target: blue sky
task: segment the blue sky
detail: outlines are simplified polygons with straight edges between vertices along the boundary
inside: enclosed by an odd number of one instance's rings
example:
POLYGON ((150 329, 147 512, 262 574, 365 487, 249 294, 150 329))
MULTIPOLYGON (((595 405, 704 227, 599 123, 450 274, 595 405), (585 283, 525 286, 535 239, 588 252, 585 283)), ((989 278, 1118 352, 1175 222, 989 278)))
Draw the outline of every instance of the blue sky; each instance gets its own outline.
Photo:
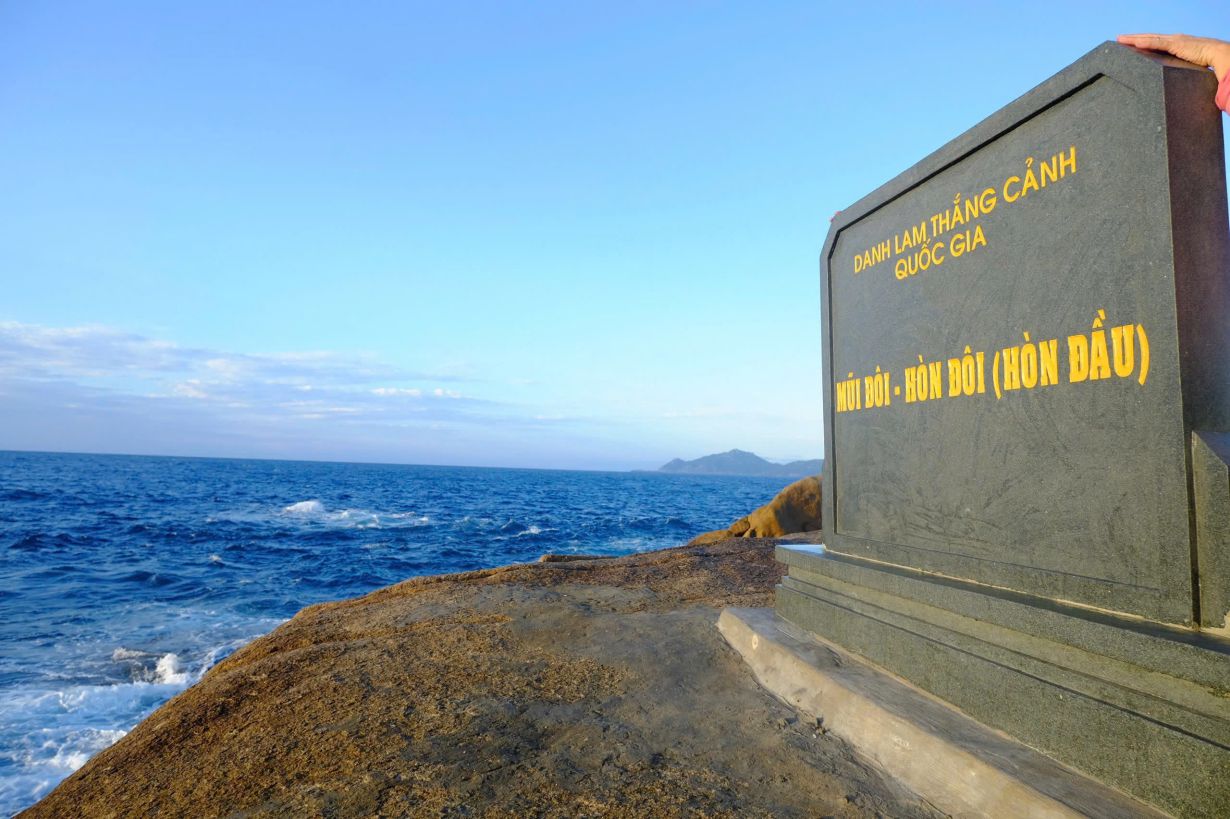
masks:
POLYGON ((622 469, 739 447, 776 459, 819 457, 822 445, 817 259, 830 216, 1118 32, 1161 29, 1230 37, 1225 3, 1069 3, 994 4, 408 3, 0 3, 0 448, 622 469))

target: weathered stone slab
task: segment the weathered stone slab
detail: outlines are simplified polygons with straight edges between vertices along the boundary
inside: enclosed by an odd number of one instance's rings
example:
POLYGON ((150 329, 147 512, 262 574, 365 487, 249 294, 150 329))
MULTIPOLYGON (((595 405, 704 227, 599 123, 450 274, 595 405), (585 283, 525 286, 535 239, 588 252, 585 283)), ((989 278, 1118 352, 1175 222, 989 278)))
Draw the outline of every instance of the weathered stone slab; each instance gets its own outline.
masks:
POLYGON ((826 387, 825 526, 829 549, 1175 623, 1192 623, 1199 617, 1188 449, 1192 430, 1230 430, 1230 303, 1221 115, 1211 102, 1215 81, 1206 69, 1107 43, 839 215, 821 256, 826 387))
POLYGON ((1195 498, 1196 537, 1198 546, 1197 559, 1199 570, 1200 609, 1202 624, 1220 628, 1230 612, 1230 434, 1202 432, 1193 435, 1192 447, 1193 490, 1195 498))
POLYGON ((1159 817, 1163 814, 1056 763, 1036 751, 989 728, 833 646, 790 631, 789 626, 766 609, 730 608, 723 610, 717 626, 730 645, 743 656, 760 683, 784 701, 818 718, 826 728, 851 743, 856 750, 951 816, 993 816, 997 819, 1049 817, 1094 817, 1098 819, 1159 817))
MULTIPOLYGON (((1098 646, 1083 648, 922 602, 888 590, 898 578, 881 583, 865 575, 888 571, 877 564, 864 563, 860 585, 837 579, 830 570, 838 559, 812 556, 790 549, 780 555, 792 568, 777 593, 776 612, 800 628, 838 644, 951 703, 975 719, 1006 732, 1050 756, 1180 817, 1223 817, 1230 802, 1230 703, 1223 686, 1203 684, 1099 653, 1098 646)), ((1158 654, 1176 653, 1184 645, 1182 635, 1165 636, 1136 632, 1158 654)), ((1224 670, 1227 647, 1208 637, 1204 646, 1187 646, 1203 653, 1202 664, 1221 660, 1224 670)), ((973 597, 984 596, 981 606, 995 610, 1003 603, 978 584, 967 584, 963 592, 973 597)), ((1052 613, 1072 620, 1074 632, 1089 624, 1075 608, 1052 613)))

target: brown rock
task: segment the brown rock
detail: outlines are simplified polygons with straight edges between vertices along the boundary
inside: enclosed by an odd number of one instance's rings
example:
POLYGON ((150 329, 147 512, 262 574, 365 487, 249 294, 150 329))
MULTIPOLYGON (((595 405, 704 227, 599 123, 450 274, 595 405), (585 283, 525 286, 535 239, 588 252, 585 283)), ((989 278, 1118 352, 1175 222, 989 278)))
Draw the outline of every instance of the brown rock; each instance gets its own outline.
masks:
POLYGON ((693 539, 688 545, 693 546, 717 542, 726 537, 778 537, 793 534, 817 531, 821 530, 821 476, 810 476, 792 483, 784 489, 769 503, 733 523, 728 529, 704 533, 693 539))
POLYGON ((732 536, 729 530, 716 530, 704 533, 694 538, 689 542, 688 546, 699 546, 713 544, 728 539, 732 536))
POLYGON ((714 626, 722 605, 766 606, 781 572, 768 541, 728 539, 710 546, 686 547, 619 558, 537 563, 456 575, 415 579, 357 599, 309 607, 275 631, 241 649, 80 769, 24 815, 32 817, 173 816, 695 816, 934 816, 854 756, 848 747, 763 691, 714 626))
POLYGON ((754 511, 748 516, 749 526, 741 537, 777 537, 785 535, 819 530, 821 526, 821 480, 819 476, 810 476, 792 483, 784 489, 768 504, 754 511))

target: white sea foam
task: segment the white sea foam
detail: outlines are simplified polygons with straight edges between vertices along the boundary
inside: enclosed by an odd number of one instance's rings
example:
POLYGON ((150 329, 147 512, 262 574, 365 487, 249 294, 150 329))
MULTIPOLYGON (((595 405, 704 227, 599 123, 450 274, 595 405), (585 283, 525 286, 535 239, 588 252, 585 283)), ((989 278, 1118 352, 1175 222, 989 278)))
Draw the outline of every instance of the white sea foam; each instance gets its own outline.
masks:
POLYGON ((5 752, 0 758, 0 767, 9 769, 0 780, 0 814, 23 808, 40 798, 64 777, 81 767, 92 755, 116 742, 139 720, 167 699, 187 687, 189 674, 170 673, 166 682, 136 682, 108 685, 78 685, 56 690, 26 688, 10 689, 0 696, 0 732, 6 737, 5 752))
POLYGON ((174 653, 167 653, 158 660, 155 669, 155 683, 177 685, 187 685, 191 675, 182 668, 179 657, 174 653))
POLYGON ((452 527, 456 529, 469 530, 479 530, 490 529, 499 525, 496 521, 488 517, 473 516, 468 514, 453 522, 452 527))
POLYGON ((431 522, 429 515, 420 515, 414 512, 406 512, 404 513, 393 513, 381 516, 390 520, 397 521, 405 525, 425 525, 431 522))
MULTIPOLYGON (((431 521, 431 517, 414 512, 381 512, 360 508, 347 508, 331 512, 320 500, 306 500, 294 503, 282 508, 280 515, 284 517, 291 517, 309 524, 359 529, 413 527, 429 525, 431 521)), ((233 519, 241 519, 247 516, 229 516, 233 519)))
MULTIPOLYGON (((191 662, 185 662, 176 652, 154 652, 120 645, 109 652, 109 657, 132 681, 107 684, 70 684, 60 687, 49 677, 40 685, 19 686, 0 691, 0 810, 5 817, 32 804, 52 789, 62 779, 82 766, 90 757, 122 738, 134 725, 167 700, 197 681, 210 667, 263 630, 280 622, 269 617, 249 623, 256 629, 210 648, 191 662)), ((199 615, 189 613, 194 622, 199 615)))
POLYGON ((287 514, 298 515, 319 515, 325 513, 325 508, 322 502, 318 500, 306 500, 293 503, 283 508, 283 512, 287 514))

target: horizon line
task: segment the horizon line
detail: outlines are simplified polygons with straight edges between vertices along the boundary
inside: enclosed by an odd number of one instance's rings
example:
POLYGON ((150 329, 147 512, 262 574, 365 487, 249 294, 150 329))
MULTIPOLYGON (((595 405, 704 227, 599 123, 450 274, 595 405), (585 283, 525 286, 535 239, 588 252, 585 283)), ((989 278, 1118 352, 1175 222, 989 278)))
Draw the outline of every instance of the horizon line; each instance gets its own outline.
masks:
POLYGON ((779 476, 739 475, 720 473, 683 473, 663 472, 660 468, 640 469, 586 469, 553 467, 460 465, 456 464, 416 463, 389 461, 359 461, 334 459, 250 457, 212 455, 151 454, 144 453, 0 448, 0 454, 68 455, 108 457, 243 461, 253 461, 279 463, 302 463, 443 468, 452 469, 484 469, 618 474, 658 474, 670 477, 732 477, 773 478, 779 476))

